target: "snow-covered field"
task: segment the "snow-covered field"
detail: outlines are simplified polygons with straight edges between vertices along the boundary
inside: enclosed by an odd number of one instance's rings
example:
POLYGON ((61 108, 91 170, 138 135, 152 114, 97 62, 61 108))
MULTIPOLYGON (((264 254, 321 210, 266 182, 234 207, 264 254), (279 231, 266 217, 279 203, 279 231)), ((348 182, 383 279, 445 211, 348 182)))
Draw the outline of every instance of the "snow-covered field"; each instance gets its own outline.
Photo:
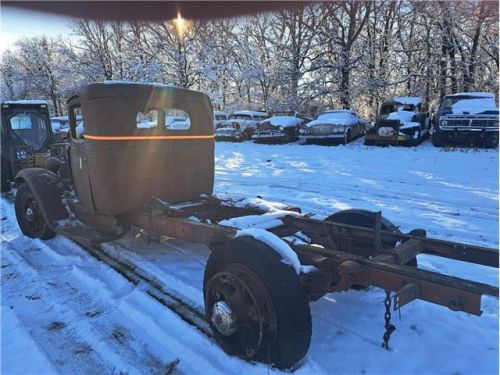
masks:
MULTIPOLYGON (((1 214, 1 372, 6 374, 91 373, 165 373, 172 361, 179 360, 175 373, 200 373, 262 374, 279 372, 261 364, 255 365, 227 356, 215 343, 147 295, 141 285, 133 286, 120 275, 68 240, 59 236, 45 243, 22 236, 17 226, 12 204, 2 197, 1 214)), ((355 207, 381 211, 404 231, 416 228, 425 228, 430 236, 498 248, 498 151, 446 151, 432 147, 428 142, 416 148, 366 148, 359 139, 351 145, 331 147, 291 145, 270 146, 247 143, 216 143, 216 194, 257 196, 299 206, 305 211, 326 215, 340 209, 355 207)), ((371 374, 498 374, 498 299, 483 297, 483 316, 477 317, 418 301, 403 307, 400 320, 396 313, 392 322, 398 327, 391 339, 392 352, 381 349, 381 338, 384 331, 383 291, 375 289, 368 292, 353 291, 328 295, 312 304, 313 334, 309 355, 297 374, 371 374)), ((163 239, 161 245, 147 245, 144 238, 130 235, 125 244, 129 250, 106 244, 106 250, 133 264, 174 291, 197 310, 203 307, 202 285, 203 269, 209 251, 204 246, 175 240, 163 239)), ((498 270, 427 256, 418 256, 420 267, 498 286, 498 270)))

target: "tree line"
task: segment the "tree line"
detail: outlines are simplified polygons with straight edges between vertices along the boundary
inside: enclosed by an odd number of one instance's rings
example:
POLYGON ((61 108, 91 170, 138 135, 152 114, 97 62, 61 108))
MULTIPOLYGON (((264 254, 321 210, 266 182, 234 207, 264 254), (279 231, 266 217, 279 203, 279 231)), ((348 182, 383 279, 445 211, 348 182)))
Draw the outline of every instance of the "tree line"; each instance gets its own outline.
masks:
POLYGON ((4 52, 0 63, 2 100, 43 98, 48 100, 54 114, 63 114, 65 100, 73 88, 83 83, 116 80, 160 82, 205 92, 210 96, 216 109, 292 109, 311 113, 326 108, 354 108, 367 117, 375 114, 383 100, 395 96, 421 96, 426 103, 438 103, 444 95, 464 91, 481 91, 498 92, 499 53, 498 26, 498 3, 493 1, 383 1, 334 1, 290 6, 277 12, 235 19, 223 19, 209 22, 171 21, 160 23, 132 22, 100 22, 78 19, 71 20, 72 36, 46 37, 29 37, 19 40, 14 47, 4 52))

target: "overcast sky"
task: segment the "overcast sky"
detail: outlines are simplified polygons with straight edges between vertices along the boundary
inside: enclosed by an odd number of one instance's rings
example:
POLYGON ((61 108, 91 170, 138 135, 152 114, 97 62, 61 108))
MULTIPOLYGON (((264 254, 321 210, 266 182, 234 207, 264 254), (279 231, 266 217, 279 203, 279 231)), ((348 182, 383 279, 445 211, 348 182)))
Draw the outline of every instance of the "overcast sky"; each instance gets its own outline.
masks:
POLYGON ((49 36, 64 35, 68 35, 71 31, 68 25, 70 22, 70 18, 51 14, 22 10, 3 6, 0 9, 0 53, 14 44, 16 40, 24 37, 45 35, 49 36))

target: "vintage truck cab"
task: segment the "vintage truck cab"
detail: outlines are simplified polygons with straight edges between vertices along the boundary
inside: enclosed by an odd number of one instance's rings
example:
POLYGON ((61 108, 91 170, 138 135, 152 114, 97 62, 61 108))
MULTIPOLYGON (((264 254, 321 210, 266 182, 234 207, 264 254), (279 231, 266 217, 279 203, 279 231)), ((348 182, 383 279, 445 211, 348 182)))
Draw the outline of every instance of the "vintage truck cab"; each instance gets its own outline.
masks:
POLYGON ((1 133, 1 187, 2 191, 8 191, 15 176, 20 170, 30 167, 42 166, 46 158, 51 156, 51 150, 56 143, 61 143, 62 141, 58 136, 53 133, 51 126, 47 102, 38 100, 19 100, 17 101, 6 101, 1 104, 2 130, 1 133))
POLYGON ((422 99, 418 97, 395 97, 383 103, 380 109, 380 113, 375 123, 366 133, 364 145, 401 145, 416 146, 428 135, 430 126, 430 120, 429 113, 425 111, 422 99))
POLYGON ((445 96, 434 118, 431 132, 432 134, 432 143, 436 146, 440 147, 445 145, 458 143, 479 145, 489 147, 497 147, 499 138, 499 111, 495 99, 495 95, 491 93, 481 92, 467 92, 445 96))

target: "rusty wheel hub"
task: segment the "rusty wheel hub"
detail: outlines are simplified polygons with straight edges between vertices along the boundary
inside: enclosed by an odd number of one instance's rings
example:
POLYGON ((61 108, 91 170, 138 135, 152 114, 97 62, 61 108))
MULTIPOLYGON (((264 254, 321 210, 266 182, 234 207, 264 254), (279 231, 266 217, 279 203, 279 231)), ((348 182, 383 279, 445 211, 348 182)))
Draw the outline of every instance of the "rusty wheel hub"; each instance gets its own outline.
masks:
POLYGON ((257 276, 249 269, 239 264, 227 264, 215 275, 207 283, 206 297, 207 317, 213 327, 216 338, 230 354, 250 358, 256 355, 263 344, 264 336, 269 333, 273 337, 276 332, 276 325, 272 301, 265 287, 257 276))

